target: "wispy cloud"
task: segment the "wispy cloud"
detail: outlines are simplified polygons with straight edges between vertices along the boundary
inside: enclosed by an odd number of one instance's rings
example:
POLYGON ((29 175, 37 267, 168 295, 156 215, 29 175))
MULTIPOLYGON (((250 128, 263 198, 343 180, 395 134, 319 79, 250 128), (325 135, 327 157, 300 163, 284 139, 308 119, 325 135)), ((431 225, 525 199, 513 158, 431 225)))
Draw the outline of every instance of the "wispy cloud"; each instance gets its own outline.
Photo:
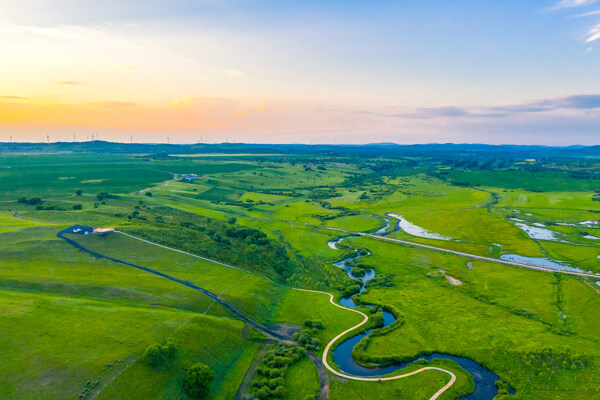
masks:
POLYGON ((138 49, 139 47, 130 41, 118 36, 107 33, 105 27, 91 26, 65 25, 45 26, 10 24, 0 24, 0 33, 15 34, 28 34, 58 40, 85 42, 88 46, 101 44, 125 48, 138 49))
POLYGON ((588 12, 575 15, 574 17, 587 17, 591 16, 600 15, 600 10, 596 10, 594 11, 588 12))
POLYGON ((29 99, 28 97, 16 96, 0 96, 0 99, 22 100, 29 99))
POLYGON ((569 8, 585 6, 590 5, 596 3, 597 0, 561 0, 554 6, 550 9, 553 10, 564 9, 569 8))
POLYGON ((572 96, 544 99, 518 104, 497 106, 477 107, 460 107, 448 106, 442 107, 394 109, 390 111, 350 110, 323 108, 315 110, 321 113, 346 114, 379 117, 421 120, 446 119, 473 118, 504 118, 512 115, 534 113, 547 113, 561 109, 570 110, 591 110, 600 109, 600 95, 574 95, 572 96))
POLYGON ((232 69, 223 69, 221 72, 224 74, 229 78, 234 78, 243 76, 244 74, 243 72, 238 70, 232 69))
POLYGON ((403 118, 414 119, 448 118, 459 117, 469 115, 469 111, 465 109, 457 107, 450 106, 446 107, 419 108, 406 112, 402 112, 391 114, 394 116, 403 118))
POLYGON ((589 29, 585 36, 586 36, 585 43, 590 43, 600 39, 600 22, 593 27, 594 28, 589 29))
POLYGON ((595 109, 600 108, 600 95, 574 95, 565 97, 538 100, 533 102, 515 105, 495 107, 490 108, 491 111, 510 113, 529 113, 546 112, 561 109, 584 110, 595 109))
POLYGON ((60 81, 62 82, 57 82, 58 85, 78 85, 82 84, 82 82, 76 81, 60 81))
POLYGON ((105 101, 101 102, 92 103, 94 104, 102 107, 113 108, 119 108, 130 107, 135 106, 135 103, 131 102, 113 101, 105 101))

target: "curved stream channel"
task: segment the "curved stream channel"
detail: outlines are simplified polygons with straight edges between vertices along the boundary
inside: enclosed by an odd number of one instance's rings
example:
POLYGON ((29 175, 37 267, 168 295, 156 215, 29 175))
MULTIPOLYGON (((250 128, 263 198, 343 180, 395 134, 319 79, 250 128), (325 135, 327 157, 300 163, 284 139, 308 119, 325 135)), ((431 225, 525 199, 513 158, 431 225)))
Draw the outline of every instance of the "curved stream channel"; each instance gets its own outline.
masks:
MULTIPOLYGON (((402 369, 411 364, 418 359, 424 359, 428 361, 435 359, 446 359, 453 360, 474 377, 475 391, 458 399, 462 400, 493 400, 499 391, 494 383, 500 379, 497 375, 487 368, 470 359, 436 352, 428 355, 419 356, 412 360, 393 364, 383 367, 367 368, 356 363, 352 356, 352 350, 360 341, 371 333, 371 329, 346 340, 337 346, 333 352, 333 361, 339 366, 340 370, 348 374, 363 377, 383 376, 402 369)), ((350 297, 340 299, 340 305, 350 308, 359 308, 351 298, 365 291, 365 284, 376 276, 373 268, 362 277, 357 277, 352 274, 352 264, 361 256, 356 250, 356 256, 347 258, 333 264, 339 268, 345 269, 349 277, 362 280, 360 292, 350 297)), ((392 314, 383 310, 384 326, 389 326, 397 319, 392 314)), ((343 240, 354 236, 347 236, 334 241, 328 242, 328 246, 333 249, 337 249, 336 245, 343 240)), ((514 389, 510 388, 510 394, 516 393, 514 389)), ((374 306, 363 305, 363 307, 371 308, 374 306)))

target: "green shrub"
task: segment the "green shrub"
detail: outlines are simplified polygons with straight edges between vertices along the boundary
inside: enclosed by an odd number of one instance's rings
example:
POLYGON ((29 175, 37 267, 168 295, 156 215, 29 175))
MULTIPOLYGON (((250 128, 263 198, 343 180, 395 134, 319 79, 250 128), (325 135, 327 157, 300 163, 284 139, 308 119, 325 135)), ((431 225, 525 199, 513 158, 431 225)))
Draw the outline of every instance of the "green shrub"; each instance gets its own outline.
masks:
POLYGON ((183 385, 185 391, 190 397, 200 399, 206 398, 209 393, 209 386, 215 377, 214 373, 207 365, 200 363, 194 365, 187 370, 187 375, 183 385))
POLYGON ((97 194, 97 198, 100 202, 101 201, 108 199, 117 199, 118 197, 109 193, 105 192, 102 192, 97 194))
POLYGON ((153 367, 157 367, 162 365, 170 358, 174 356, 176 352, 176 348, 173 342, 169 340, 165 344, 161 344, 157 343, 151 345, 147 348, 142 356, 142 360, 144 364, 153 367))

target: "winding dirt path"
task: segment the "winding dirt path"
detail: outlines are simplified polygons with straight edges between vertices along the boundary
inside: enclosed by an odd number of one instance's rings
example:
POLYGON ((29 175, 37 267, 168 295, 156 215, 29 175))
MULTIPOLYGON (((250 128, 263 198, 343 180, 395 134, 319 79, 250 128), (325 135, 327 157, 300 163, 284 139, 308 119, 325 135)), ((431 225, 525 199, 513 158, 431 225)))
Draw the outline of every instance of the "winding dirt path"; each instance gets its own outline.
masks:
MULTIPOLYGON (((169 183, 177 180, 179 174, 171 173, 173 176, 173 178, 165 181, 161 183, 152 187, 146 188, 139 191, 138 193, 143 194, 148 191, 162 187, 166 187, 170 184, 169 183)), ((136 192, 131 192, 134 193, 136 192)))
POLYGON ((338 304, 334 301, 334 295, 330 293, 305 289, 293 288, 294 290, 324 294, 330 296, 330 303, 339 308, 357 313, 364 317, 362 321, 356 325, 340 333, 327 344, 322 356, 322 361, 326 368, 332 373, 338 376, 348 379, 353 380, 375 382, 390 381, 405 378, 429 370, 438 370, 450 375, 450 379, 448 383, 434 394, 429 400, 435 400, 453 385, 456 380, 455 374, 450 371, 436 367, 423 367, 417 370, 404 374, 388 377, 360 377, 343 373, 338 371, 331 367, 327 360, 328 354, 331 348, 337 340, 341 338, 348 333, 356 330, 368 322, 369 319, 367 315, 357 310, 345 307, 338 304))

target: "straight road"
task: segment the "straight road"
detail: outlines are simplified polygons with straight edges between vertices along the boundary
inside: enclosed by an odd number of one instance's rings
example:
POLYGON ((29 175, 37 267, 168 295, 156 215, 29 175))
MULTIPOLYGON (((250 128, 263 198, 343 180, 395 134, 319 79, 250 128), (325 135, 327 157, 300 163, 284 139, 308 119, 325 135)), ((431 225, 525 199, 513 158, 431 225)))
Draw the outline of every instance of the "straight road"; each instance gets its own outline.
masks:
POLYGON ((344 233, 350 236, 363 236, 372 238, 377 240, 395 243, 397 244, 425 249, 454 255, 471 259, 501 264, 543 272, 555 272, 577 276, 600 278, 600 273, 592 273, 572 271, 562 270, 555 270, 550 268, 546 268, 513 261, 499 259, 477 255, 415 242, 394 238, 361 232, 352 231, 339 228, 328 227, 280 220, 278 221, 288 223, 295 225, 301 225, 321 229, 344 233))

